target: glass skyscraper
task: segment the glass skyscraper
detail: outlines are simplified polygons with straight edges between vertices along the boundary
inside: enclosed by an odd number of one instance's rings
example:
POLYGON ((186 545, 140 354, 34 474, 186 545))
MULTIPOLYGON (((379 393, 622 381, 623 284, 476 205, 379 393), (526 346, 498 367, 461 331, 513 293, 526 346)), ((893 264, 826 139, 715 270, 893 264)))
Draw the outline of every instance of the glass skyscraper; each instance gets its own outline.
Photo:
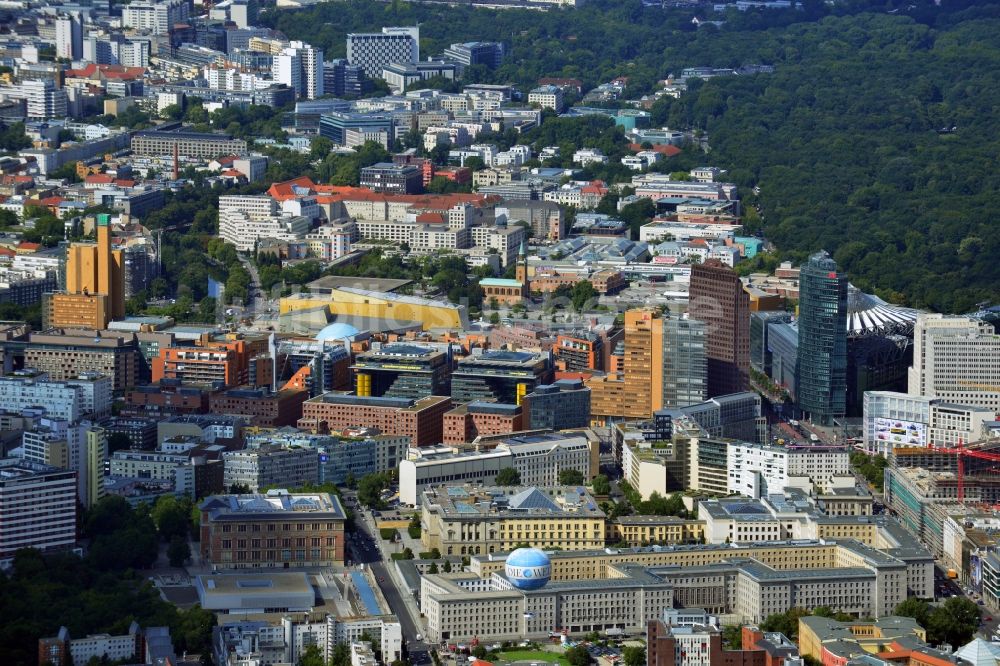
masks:
POLYGON ((838 272, 836 263, 824 250, 813 255, 801 269, 798 332, 798 356, 796 374, 796 395, 799 406, 814 422, 830 426, 834 418, 846 414, 847 365, 847 302, 848 284, 846 275, 838 272))

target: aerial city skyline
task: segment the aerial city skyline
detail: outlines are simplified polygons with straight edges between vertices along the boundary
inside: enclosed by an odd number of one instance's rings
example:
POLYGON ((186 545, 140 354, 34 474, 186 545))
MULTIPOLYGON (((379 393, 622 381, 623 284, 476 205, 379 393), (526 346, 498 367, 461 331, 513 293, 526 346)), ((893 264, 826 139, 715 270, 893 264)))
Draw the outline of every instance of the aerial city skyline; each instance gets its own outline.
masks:
POLYGON ((1000 19, 992 2, 735 0, 473 0, 467 3, 259 0, 30 0, 0 8, 0 646, 3 666, 442 666, 1000 666, 1000 285, 994 228, 1000 19))

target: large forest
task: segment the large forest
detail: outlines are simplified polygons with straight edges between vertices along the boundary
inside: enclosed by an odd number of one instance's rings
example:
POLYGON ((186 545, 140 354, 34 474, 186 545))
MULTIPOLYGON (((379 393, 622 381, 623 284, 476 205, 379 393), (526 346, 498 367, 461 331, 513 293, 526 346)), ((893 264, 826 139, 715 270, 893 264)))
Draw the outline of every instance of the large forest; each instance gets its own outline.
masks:
POLYGON ((784 256, 797 260, 822 247, 832 252, 855 284, 899 303, 949 312, 968 311, 981 301, 1000 301, 1000 239, 991 220, 1000 203, 1000 176, 996 169, 1000 133, 1000 6, 984 0, 935 3, 929 0, 877 3, 860 0, 831 3, 808 2, 799 10, 717 14, 724 24, 692 23, 695 11, 644 7, 639 0, 596 0, 577 10, 497 10, 352 0, 323 3, 305 10, 271 12, 263 20, 288 35, 325 48, 328 57, 343 56, 345 33, 420 22, 422 56, 438 54, 452 41, 503 40, 511 50, 507 62, 495 73, 473 67, 471 79, 531 86, 541 76, 578 77, 590 86, 620 75, 629 75, 629 97, 655 90, 656 81, 687 66, 731 67, 754 63, 774 64, 775 73, 694 81, 681 100, 663 99, 653 109, 656 124, 700 129, 708 135, 712 152, 704 160, 727 169, 751 202, 761 206, 762 230, 784 256))

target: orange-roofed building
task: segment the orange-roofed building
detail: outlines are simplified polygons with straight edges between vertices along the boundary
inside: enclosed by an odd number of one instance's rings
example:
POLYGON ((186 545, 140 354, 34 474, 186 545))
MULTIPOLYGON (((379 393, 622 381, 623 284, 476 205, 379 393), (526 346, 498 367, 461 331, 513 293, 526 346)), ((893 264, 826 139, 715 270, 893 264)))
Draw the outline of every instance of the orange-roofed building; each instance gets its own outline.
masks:
POLYGON ((683 151, 676 146, 665 144, 660 144, 654 145, 650 148, 644 148, 640 143, 630 143, 628 147, 630 151, 637 153, 641 151, 650 150, 660 154, 666 157, 671 157, 679 154, 683 151))
POLYGON ((290 180, 272 184, 266 194, 279 201, 283 201, 296 198, 305 195, 316 193, 317 191, 315 183, 307 175, 290 180))
POLYGON ((65 79, 83 79, 95 81, 118 80, 133 80, 142 79, 146 73, 146 69, 142 67, 128 67, 120 65, 88 63, 84 68, 65 70, 65 79))
POLYGON ((441 213, 431 212, 424 212, 416 215, 416 220, 418 223, 437 224, 445 224, 445 219, 441 213))

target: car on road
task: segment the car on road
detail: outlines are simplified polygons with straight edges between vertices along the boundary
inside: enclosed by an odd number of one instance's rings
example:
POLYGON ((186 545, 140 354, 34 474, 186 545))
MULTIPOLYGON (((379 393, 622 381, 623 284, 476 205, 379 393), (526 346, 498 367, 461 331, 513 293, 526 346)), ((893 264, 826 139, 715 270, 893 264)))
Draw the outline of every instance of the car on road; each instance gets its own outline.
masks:
POLYGON ((380 583, 384 583, 385 581, 384 577, 379 577, 378 580, 380 583))

